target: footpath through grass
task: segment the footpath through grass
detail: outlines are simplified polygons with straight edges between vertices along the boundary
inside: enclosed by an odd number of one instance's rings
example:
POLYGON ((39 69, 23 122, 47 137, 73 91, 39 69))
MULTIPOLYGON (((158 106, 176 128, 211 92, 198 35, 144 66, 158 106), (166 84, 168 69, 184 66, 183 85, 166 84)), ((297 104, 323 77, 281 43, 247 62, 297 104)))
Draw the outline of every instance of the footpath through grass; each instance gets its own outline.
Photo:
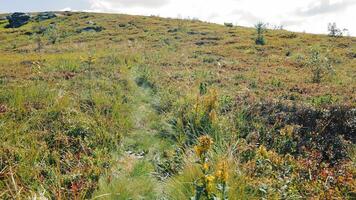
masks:
POLYGON ((163 151, 173 147, 167 140, 159 136, 158 127, 164 122, 160 119, 160 115, 154 110, 151 103, 155 97, 152 88, 139 84, 135 79, 133 70, 128 70, 128 84, 132 86, 132 92, 133 100, 132 105, 133 107, 132 118, 134 125, 133 130, 123 137, 121 148, 119 152, 112 152, 117 159, 111 170, 106 176, 101 178, 99 185, 99 190, 93 195, 93 199, 155 199, 162 194, 162 188, 161 183, 155 176, 155 168, 153 162, 156 156, 160 156, 163 151))

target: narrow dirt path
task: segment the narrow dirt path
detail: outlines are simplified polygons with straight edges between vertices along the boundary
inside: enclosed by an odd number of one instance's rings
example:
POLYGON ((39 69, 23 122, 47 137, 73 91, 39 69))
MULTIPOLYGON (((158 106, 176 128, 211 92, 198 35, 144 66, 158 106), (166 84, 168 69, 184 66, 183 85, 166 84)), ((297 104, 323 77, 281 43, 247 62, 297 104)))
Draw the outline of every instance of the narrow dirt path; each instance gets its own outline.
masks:
POLYGON ((155 171, 153 163, 155 157, 161 155, 163 151, 169 149, 172 145, 167 141, 159 137, 157 129, 162 120, 152 107, 152 101, 155 97, 151 89, 147 87, 139 87, 135 81, 132 70, 127 77, 128 82, 132 85, 132 91, 131 95, 133 100, 132 105, 133 106, 132 119, 134 126, 133 130, 128 134, 123 136, 122 145, 119 153, 115 152, 112 154, 117 158, 117 162, 113 167, 107 177, 102 177, 99 184, 99 190, 94 194, 93 199, 158 199, 162 192, 162 183, 154 177, 155 171))

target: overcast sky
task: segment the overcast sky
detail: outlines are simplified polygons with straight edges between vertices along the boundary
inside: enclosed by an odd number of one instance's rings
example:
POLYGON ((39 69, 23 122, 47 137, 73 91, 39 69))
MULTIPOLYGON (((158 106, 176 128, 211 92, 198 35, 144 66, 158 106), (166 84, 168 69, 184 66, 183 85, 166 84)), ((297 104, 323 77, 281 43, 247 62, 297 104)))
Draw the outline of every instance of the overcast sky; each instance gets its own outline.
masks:
POLYGON ((356 36, 356 0, 50 0, 0 0, 0 12, 5 13, 19 11, 24 11, 73 10, 103 12, 121 13, 147 15, 158 15, 163 17, 186 18, 197 18, 204 21, 208 21, 218 23, 231 22, 238 25, 248 26, 252 26, 260 21, 276 25, 283 25, 285 29, 302 32, 319 33, 327 33, 327 24, 335 21, 339 28, 347 28, 350 35, 356 36))

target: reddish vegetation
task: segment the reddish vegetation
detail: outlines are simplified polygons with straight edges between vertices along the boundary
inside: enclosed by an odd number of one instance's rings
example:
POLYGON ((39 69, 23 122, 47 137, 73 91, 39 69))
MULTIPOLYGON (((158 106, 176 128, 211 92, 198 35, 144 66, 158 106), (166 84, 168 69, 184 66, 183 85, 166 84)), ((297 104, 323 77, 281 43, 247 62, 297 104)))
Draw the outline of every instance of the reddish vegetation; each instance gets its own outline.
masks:
POLYGON ((3 113, 7 112, 7 107, 5 105, 1 104, 0 105, 0 114, 3 113))

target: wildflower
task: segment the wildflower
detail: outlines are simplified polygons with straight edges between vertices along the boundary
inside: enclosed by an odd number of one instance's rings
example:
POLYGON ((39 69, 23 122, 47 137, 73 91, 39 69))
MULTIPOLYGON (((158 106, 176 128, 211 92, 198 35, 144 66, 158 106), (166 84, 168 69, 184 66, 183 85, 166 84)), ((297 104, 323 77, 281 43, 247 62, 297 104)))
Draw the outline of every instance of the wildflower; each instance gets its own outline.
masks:
POLYGON ((208 136, 207 135, 199 137, 199 144, 202 148, 203 149, 206 151, 210 149, 210 148, 213 143, 213 140, 208 136))
POLYGON ((215 177, 212 175, 207 175, 205 176, 206 186, 206 191, 209 193, 213 192, 211 191, 213 190, 215 177))
POLYGON ((202 166, 205 171, 209 170, 209 164, 208 163, 204 163, 203 166, 202 166))
POLYGON ((210 121, 214 123, 215 122, 217 118, 217 113, 216 115, 215 109, 213 110, 209 113, 209 117, 210 121))
POLYGON ((262 157, 267 158, 268 157, 268 153, 266 147, 262 145, 261 145, 258 150, 258 152, 262 157))
POLYGON ((221 180, 222 182, 226 182, 228 178, 228 165, 226 161, 221 161, 218 165, 217 170, 215 174, 217 179, 221 180))
POLYGON ((195 152, 198 156, 199 157, 200 157, 208 151, 213 143, 212 139, 208 136, 202 136, 198 138, 199 142, 199 145, 195 146, 194 148, 195 152))
POLYGON ((205 107, 207 110, 209 112, 217 108, 217 91, 215 89, 211 89, 210 91, 209 89, 209 94, 204 100, 205 102, 204 103, 205 107))
POLYGON ((197 157, 201 157, 202 154, 205 153, 205 152, 201 146, 196 146, 194 147, 195 153, 199 156, 197 157))
POLYGON ((213 176, 209 171, 210 165, 208 157, 206 154, 212 146, 213 142, 212 138, 207 135, 203 135, 205 136, 200 136, 198 139, 198 145, 194 146, 195 153, 199 156, 199 162, 203 175, 200 179, 200 184, 196 186, 196 192, 195 197, 192 197, 192 199, 199 199, 202 194, 208 199, 212 199, 210 198, 216 195, 213 192, 216 186, 214 180, 215 182, 216 177, 213 176))
POLYGON ((216 178, 212 175, 208 175, 205 177, 207 182, 210 183, 208 182, 213 182, 215 179, 216 178))

